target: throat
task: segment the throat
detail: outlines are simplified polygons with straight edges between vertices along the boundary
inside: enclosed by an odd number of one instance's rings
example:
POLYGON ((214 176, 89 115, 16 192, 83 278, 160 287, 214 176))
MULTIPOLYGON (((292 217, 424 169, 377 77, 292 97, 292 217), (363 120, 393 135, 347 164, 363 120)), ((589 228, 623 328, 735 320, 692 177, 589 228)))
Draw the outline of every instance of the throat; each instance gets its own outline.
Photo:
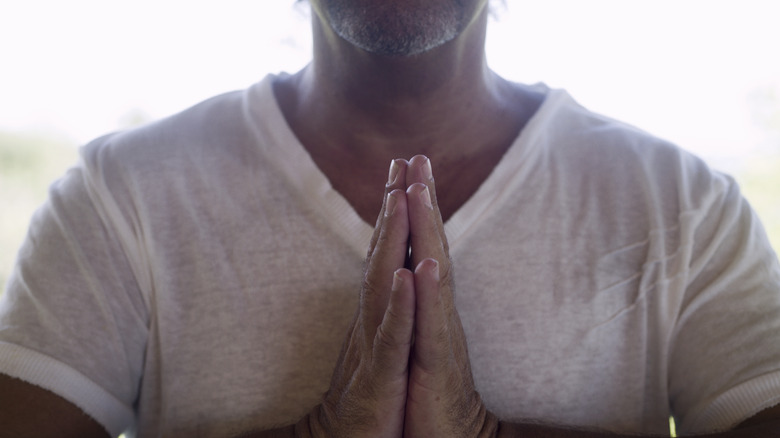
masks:
POLYGON ((372 112, 357 111, 349 104, 340 105, 337 97, 310 100, 302 97, 301 88, 294 77, 289 80, 275 83, 275 92, 280 108, 293 132, 336 191, 344 197, 364 221, 373 226, 382 204, 390 160, 422 154, 430 157, 436 184, 436 193, 443 220, 447 220, 470 199, 489 176, 543 100, 543 95, 524 87, 500 80, 490 97, 472 101, 464 100, 458 105, 436 103, 433 110, 427 105, 404 105, 404 109, 426 107, 427 111, 411 111, 420 115, 419 120, 409 120, 410 113, 390 102, 385 102, 372 112))

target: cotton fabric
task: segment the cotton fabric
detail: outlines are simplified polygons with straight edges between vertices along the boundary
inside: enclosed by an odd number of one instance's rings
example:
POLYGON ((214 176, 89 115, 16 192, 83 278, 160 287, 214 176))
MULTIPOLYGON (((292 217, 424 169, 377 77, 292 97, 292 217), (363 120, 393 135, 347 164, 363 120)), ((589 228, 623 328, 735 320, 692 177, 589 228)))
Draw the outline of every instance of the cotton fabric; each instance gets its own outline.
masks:
MULTIPOLYGON (((82 148, 81 162, 51 187, 49 200, 35 215, 0 307, 0 371, 59 393, 99 421, 112 435, 217 437, 292 423, 321 401, 358 300, 366 249, 373 230, 329 183, 287 125, 274 98, 271 75, 249 89, 219 96, 174 116, 139 129, 105 136, 82 148)), ((565 92, 538 85, 546 100, 476 194, 445 224, 455 268, 456 302, 466 334, 476 385, 489 409, 505 420, 529 420, 634 433, 668 433, 668 415, 675 415, 680 433, 725 430, 780 400, 780 268, 762 228, 734 181, 673 145, 581 107, 565 92)))

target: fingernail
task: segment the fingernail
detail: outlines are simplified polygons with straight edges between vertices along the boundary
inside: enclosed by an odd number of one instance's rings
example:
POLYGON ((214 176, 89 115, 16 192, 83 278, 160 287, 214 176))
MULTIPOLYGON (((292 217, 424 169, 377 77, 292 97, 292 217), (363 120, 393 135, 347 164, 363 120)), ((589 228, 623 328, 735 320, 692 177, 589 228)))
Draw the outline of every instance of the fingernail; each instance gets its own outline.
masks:
POLYGON ((431 259, 434 264, 433 268, 432 269, 432 273, 434 277, 435 280, 438 281, 440 280, 439 269, 439 263, 435 259, 431 259))
POLYGON ((395 181, 397 177, 399 169, 399 167, 395 159, 393 159, 390 166, 388 180, 387 185, 391 185, 396 182, 395 181))
POLYGON ((415 269, 415 274, 419 273, 424 269, 424 265, 428 263, 432 263, 434 265, 431 269, 431 273, 436 281, 439 281, 440 277, 439 270, 439 265, 438 261, 432 258, 428 258, 420 262, 415 269))
POLYGON ((399 291, 403 282, 403 278, 399 275, 399 271, 396 271, 393 276, 392 289, 394 291, 399 291))
POLYGON ((432 169, 430 159, 426 159, 422 169, 423 173, 423 176, 432 182, 433 178, 432 169))
POLYGON ((422 192, 420 194, 421 199, 424 205, 429 208, 433 209, 431 196, 429 188, 426 186, 422 192))
POLYGON ((395 195, 394 197, 392 192, 388 193, 386 202, 385 211, 385 216, 388 217, 392 215, 396 207, 397 201, 395 195))

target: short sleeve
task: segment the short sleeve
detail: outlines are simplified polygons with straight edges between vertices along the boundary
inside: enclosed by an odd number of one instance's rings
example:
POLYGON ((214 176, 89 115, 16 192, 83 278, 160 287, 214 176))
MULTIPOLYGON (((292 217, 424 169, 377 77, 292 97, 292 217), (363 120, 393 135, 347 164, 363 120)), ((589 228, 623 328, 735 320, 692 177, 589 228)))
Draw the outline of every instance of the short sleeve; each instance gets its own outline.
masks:
POLYGON ((764 409, 780 403, 780 267, 759 220, 739 191, 737 184, 728 176, 706 172, 706 176, 698 178, 690 187, 692 208, 682 212, 680 220, 681 250, 685 254, 687 282, 670 346, 669 383, 671 406, 682 434, 693 434, 730 429, 764 409))
POLYGON ((148 311, 132 269, 114 228, 101 212, 100 202, 89 189, 84 166, 72 169, 51 187, 48 202, 35 213, 0 305, 0 372, 26 381, 54 392, 78 406, 116 436, 135 422, 133 407, 141 379, 148 326, 148 311))

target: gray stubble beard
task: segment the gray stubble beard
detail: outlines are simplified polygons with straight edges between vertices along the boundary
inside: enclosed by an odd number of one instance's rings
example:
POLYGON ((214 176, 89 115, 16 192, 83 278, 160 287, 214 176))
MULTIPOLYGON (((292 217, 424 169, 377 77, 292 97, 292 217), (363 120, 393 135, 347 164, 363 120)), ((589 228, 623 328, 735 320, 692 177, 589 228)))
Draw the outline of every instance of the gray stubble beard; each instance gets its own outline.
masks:
POLYGON ((428 2, 417 7, 406 7, 393 0, 386 0, 379 5, 363 6, 357 5, 355 0, 326 0, 326 12, 332 28, 336 34, 360 48, 371 53, 393 56, 411 56, 428 51, 454 39, 462 29, 464 17, 464 10, 461 0, 441 0, 432 5, 428 2))

